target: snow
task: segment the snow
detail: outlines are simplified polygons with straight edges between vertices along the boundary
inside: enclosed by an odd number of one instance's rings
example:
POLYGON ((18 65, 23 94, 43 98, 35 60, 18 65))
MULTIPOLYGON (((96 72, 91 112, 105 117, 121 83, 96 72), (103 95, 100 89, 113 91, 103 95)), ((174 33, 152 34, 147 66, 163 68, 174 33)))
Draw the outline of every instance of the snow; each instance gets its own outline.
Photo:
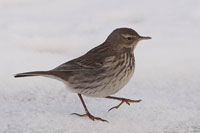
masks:
POLYGON ((128 0, 124 1, 116 0, 103 0, 99 1, 95 0, 76 1, 56 0, 0 0, 0 65, 1 69, 0 82, 0 133, 53 133, 106 132, 166 133, 200 133, 200 127, 200 47, 199 43, 200 27, 200 0, 170 0, 166 1, 154 0, 149 1, 143 0, 138 1, 134 0, 128 0), (90 98, 84 97, 87 105, 91 113, 109 121, 109 123, 105 123, 97 121, 92 121, 87 118, 80 118, 69 114, 85 112, 77 95, 69 92, 61 82, 51 79, 41 77, 37 77, 14 79, 13 75, 20 72, 51 69, 69 60, 79 56, 103 42, 111 31, 119 27, 130 27, 136 30, 139 34, 152 37, 152 40, 144 41, 140 42, 135 51, 136 61, 136 70, 132 79, 116 96, 143 100, 142 102, 128 106, 124 104, 120 109, 112 111, 108 113, 107 110, 120 102, 107 99, 90 98))

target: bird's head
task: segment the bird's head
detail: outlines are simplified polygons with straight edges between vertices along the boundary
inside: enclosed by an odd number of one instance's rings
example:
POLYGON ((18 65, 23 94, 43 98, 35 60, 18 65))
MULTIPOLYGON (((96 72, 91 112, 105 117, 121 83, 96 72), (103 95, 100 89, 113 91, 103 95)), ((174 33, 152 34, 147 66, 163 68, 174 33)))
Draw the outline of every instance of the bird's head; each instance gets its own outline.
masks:
POLYGON ((111 45, 115 45, 116 47, 125 48, 129 48, 134 49, 139 41, 142 40, 152 39, 151 38, 151 37, 140 36, 135 30, 128 28, 119 28, 117 29, 116 29, 110 34, 106 40, 107 43, 111 45))

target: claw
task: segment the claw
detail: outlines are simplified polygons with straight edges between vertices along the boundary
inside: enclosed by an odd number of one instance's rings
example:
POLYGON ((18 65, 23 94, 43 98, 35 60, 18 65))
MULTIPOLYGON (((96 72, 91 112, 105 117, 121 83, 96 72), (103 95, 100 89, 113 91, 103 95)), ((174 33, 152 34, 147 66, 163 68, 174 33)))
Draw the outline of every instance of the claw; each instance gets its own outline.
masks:
POLYGON ((95 120, 99 120, 104 122, 108 122, 108 121, 103 119, 99 117, 96 117, 92 115, 89 113, 83 114, 73 113, 70 115, 76 115, 80 117, 88 117, 92 120, 94 121, 95 120))
POLYGON ((108 112, 109 112, 114 109, 118 109, 124 102, 128 105, 130 106, 130 103, 138 103, 142 101, 143 100, 134 100, 122 98, 118 98, 117 100, 121 100, 121 103, 116 106, 113 107, 108 110, 108 112))

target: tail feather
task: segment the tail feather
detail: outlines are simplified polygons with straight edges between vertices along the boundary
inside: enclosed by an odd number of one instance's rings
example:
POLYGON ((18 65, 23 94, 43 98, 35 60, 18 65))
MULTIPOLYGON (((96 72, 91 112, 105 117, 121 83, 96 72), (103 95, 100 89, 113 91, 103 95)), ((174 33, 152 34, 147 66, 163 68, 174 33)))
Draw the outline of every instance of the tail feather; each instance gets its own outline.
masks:
POLYGON ((21 77, 35 76, 43 76, 48 75, 51 73, 48 71, 34 71, 36 72, 31 72, 19 73, 13 76, 16 78, 21 77))

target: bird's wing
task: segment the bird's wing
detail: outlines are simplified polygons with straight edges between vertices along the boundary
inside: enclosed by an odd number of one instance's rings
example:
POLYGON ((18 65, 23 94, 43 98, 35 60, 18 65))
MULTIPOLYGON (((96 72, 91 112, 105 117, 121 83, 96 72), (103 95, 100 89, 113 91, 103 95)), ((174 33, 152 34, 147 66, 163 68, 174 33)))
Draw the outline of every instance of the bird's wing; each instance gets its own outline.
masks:
POLYGON ((107 55, 111 52, 105 52, 109 49, 108 48, 107 46, 99 45, 99 46, 91 50, 84 55, 75 59, 65 63, 59 66, 52 70, 55 71, 76 71, 93 70, 97 70, 101 69, 104 63, 105 58, 106 58, 111 55, 107 55))
POLYGON ((75 71, 80 71, 89 70, 93 70, 94 68, 94 70, 101 67, 101 64, 96 64, 97 62, 96 63, 83 60, 81 60, 78 58, 73 60, 72 60, 63 64, 59 66, 52 70, 57 71, 72 71, 70 72, 75 71))

